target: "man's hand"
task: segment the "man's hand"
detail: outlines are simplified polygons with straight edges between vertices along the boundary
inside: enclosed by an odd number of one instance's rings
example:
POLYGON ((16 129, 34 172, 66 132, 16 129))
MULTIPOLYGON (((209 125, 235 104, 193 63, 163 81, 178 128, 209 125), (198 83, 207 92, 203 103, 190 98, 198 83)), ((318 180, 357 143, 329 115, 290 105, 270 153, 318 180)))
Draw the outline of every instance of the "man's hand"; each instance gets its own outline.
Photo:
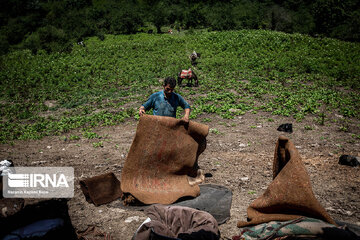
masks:
POLYGON ((189 120, 190 110, 188 107, 186 110, 185 108, 185 113, 183 118, 182 119, 185 123, 189 123, 189 120))
POLYGON ((142 105, 139 109, 139 114, 141 117, 144 113, 145 115, 145 109, 142 105))
POLYGON ((186 123, 189 123, 189 117, 185 115, 183 118, 180 119, 182 120, 186 123))

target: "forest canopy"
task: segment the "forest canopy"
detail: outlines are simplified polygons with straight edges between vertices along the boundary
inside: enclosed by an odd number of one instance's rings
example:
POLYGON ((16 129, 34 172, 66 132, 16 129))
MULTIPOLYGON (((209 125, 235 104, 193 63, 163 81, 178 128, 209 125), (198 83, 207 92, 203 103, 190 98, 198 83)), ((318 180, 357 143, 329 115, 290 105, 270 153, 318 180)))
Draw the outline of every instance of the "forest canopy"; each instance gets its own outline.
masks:
POLYGON ((314 36, 335 38, 347 41, 360 41, 360 2, 355 0, 307 0, 303 1, 287 0, 234 0, 212 1, 197 0, 193 1, 165 0, 61 0, 2 0, 0 14, 0 53, 3 54, 13 49, 29 48, 35 53, 40 49, 50 52, 71 50, 72 44, 90 36, 97 36, 103 40, 106 34, 131 34, 139 32, 161 33, 164 25, 177 31, 204 28, 210 31, 217 30, 266 29, 291 33, 295 32, 314 36))

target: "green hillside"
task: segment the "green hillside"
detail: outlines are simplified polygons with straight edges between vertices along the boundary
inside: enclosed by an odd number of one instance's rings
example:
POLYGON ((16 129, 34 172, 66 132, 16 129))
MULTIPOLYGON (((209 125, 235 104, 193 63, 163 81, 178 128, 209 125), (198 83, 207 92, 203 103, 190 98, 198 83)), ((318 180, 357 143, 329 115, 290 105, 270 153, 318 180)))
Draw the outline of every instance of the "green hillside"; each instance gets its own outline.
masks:
POLYGON ((324 124, 334 113, 343 115, 346 121, 353 119, 360 119, 360 44, 324 38, 314 38, 299 34, 290 34, 261 30, 223 31, 221 32, 193 31, 169 34, 106 35, 104 42, 95 37, 85 41, 86 47, 75 45, 71 53, 48 53, 40 50, 36 56, 28 50, 17 51, 0 57, 1 111, 0 142, 18 139, 35 139, 43 136, 60 134, 76 128, 83 128, 85 132, 95 126, 113 125, 132 117, 137 118, 137 109, 152 92, 158 91, 161 87, 160 79, 170 76, 175 76, 182 69, 191 68, 189 56, 194 49, 202 54, 197 66, 193 68, 199 79, 199 87, 177 87, 177 92, 181 93, 192 105, 191 119, 195 119, 203 114, 217 114, 224 118, 232 118, 250 111, 255 114, 262 111, 270 112, 275 115, 288 116, 300 121, 308 115, 316 116, 319 124, 324 124))

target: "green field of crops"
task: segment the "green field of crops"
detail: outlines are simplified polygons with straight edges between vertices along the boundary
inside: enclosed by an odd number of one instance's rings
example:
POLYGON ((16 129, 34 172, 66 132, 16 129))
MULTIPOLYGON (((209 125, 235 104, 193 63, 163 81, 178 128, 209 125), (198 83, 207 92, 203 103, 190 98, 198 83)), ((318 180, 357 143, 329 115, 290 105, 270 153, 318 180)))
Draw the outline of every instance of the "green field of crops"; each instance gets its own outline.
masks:
POLYGON ((260 30, 250 30, 219 32, 208 32, 204 30, 178 33, 172 35, 166 34, 107 35, 104 42, 95 37, 85 41, 86 47, 74 45, 72 53, 53 53, 39 52, 35 56, 29 51, 19 51, 0 57, 1 110, 0 137, 1 142, 11 141, 17 139, 37 139, 47 135, 57 135, 77 128, 88 129, 97 126, 113 125, 133 117, 138 118, 136 108, 161 86, 160 80, 168 76, 175 76, 181 70, 191 67, 188 56, 195 50, 202 54, 198 64, 194 69, 199 79, 199 87, 177 87, 177 91, 185 97, 192 105, 191 119, 195 119, 203 114, 216 114, 224 118, 232 118, 250 111, 255 114, 264 111, 293 118, 300 121, 309 114, 323 120, 335 113, 343 115, 347 119, 360 119, 360 44, 330 39, 313 38, 305 35, 284 33, 260 30))

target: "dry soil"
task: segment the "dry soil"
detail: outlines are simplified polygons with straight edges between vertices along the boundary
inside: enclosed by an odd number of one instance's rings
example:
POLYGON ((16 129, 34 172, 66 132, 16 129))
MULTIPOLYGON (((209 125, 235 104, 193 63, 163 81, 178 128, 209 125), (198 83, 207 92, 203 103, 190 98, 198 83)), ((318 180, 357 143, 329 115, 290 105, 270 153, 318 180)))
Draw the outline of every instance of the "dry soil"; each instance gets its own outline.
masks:
MULTIPOLYGON (((221 239, 229 239, 240 232, 236 226, 237 220, 246 220, 246 209, 251 202, 262 194, 272 180, 272 164, 275 146, 278 136, 282 134, 287 136, 293 141, 299 152, 310 176, 314 193, 316 197, 334 219, 354 223, 360 226, 360 167, 351 167, 338 164, 339 155, 344 154, 360 156, 360 140, 355 136, 360 134, 360 121, 353 120, 348 126, 349 132, 339 131, 342 116, 337 115, 331 116, 331 120, 326 121, 324 126, 315 123, 313 117, 308 117, 301 122, 297 122, 289 118, 274 116, 267 113, 247 114, 226 121, 216 116, 203 116, 196 120, 209 125, 210 132, 207 138, 208 143, 205 151, 199 158, 199 166, 207 173, 211 173, 212 177, 206 178, 206 183, 218 184, 231 189, 233 194, 230 219, 220 226, 221 239), (283 123, 292 123, 294 133, 277 132, 277 127, 283 123)), ((79 179, 96 176, 111 171, 120 179, 122 169, 136 130, 137 120, 129 119, 122 124, 115 126, 96 128, 92 131, 103 137, 99 139, 89 139, 82 137, 81 131, 73 131, 61 136, 46 137, 40 140, 22 141, 17 141, 12 144, 0 144, 0 159, 12 160, 16 166, 64 166, 75 167, 75 190, 74 197, 68 202, 71 221, 76 230, 84 230, 90 225, 98 226, 103 232, 109 233, 115 239, 130 239, 138 227, 147 217, 142 211, 128 210, 114 207, 110 204, 97 207, 85 201, 84 196, 79 185, 79 179), (71 135, 81 136, 80 140, 70 140, 71 135), (95 147, 93 143, 98 143, 102 140, 102 146, 95 147)))

